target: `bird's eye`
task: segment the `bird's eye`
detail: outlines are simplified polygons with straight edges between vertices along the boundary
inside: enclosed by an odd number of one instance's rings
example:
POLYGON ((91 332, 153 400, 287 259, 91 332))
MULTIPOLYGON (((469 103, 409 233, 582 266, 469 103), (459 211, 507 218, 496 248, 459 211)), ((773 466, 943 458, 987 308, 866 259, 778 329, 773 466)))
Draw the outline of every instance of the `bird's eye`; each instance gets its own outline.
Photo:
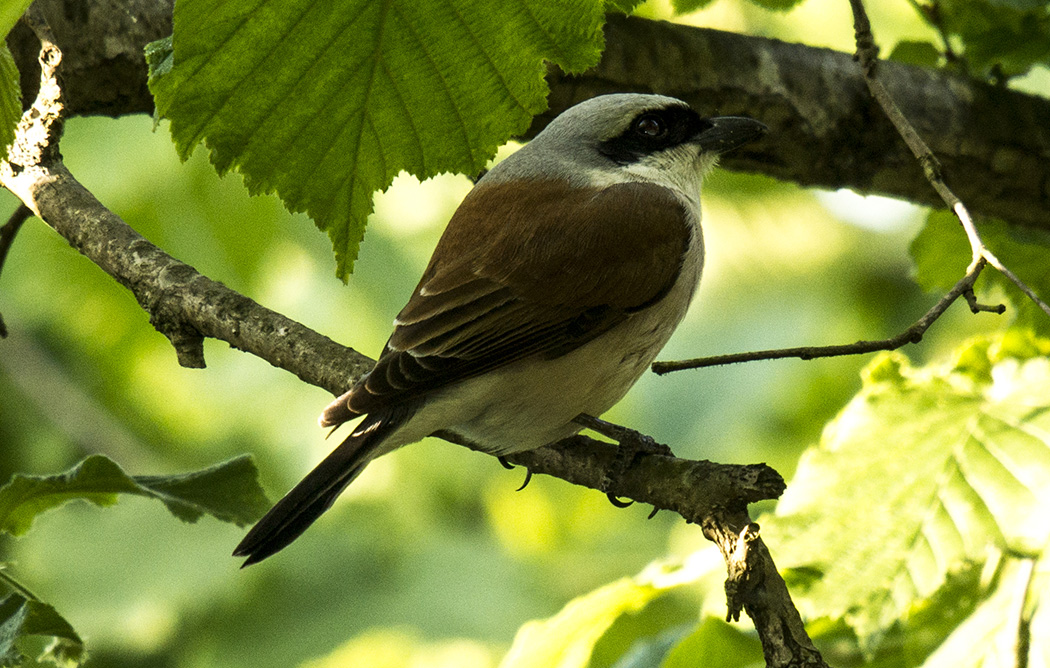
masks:
POLYGON ((648 138, 655 138, 661 136, 667 131, 664 122, 654 115, 646 115, 635 120, 633 127, 633 131, 648 138))

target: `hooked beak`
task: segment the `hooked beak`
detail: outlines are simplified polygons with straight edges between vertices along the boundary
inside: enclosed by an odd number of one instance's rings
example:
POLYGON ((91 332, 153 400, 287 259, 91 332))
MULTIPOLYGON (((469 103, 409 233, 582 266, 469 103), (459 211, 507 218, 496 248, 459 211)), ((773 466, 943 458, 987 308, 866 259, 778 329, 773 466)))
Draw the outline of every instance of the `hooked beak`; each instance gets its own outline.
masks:
POLYGON ((768 132, 768 128, 762 123, 750 118, 726 116, 709 118, 710 126, 696 135, 695 142, 701 147, 702 151, 718 154, 724 153, 761 138, 768 132))

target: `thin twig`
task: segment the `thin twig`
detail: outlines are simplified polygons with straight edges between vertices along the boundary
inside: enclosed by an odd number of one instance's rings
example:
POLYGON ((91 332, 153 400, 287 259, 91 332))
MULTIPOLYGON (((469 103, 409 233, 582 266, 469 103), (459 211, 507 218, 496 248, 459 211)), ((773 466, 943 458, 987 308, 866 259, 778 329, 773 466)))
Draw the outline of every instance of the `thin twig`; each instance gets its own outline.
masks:
MULTIPOLYGON (((26 205, 20 204, 18 208, 13 212, 8 221, 3 227, 0 227, 0 272, 1 274, 6 260, 7 255, 17 233, 24 223, 33 213, 26 205)), ((6 338, 8 334, 5 322, 0 314, 0 338, 6 338)))
POLYGON ((790 348, 731 354, 668 362, 654 362, 651 370, 660 375, 675 371, 732 364, 750 361, 788 358, 811 359, 869 353, 879 351, 895 350, 912 343, 919 343, 928 329, 961 295, 965 295, 972 312, 988 311, 1002 314, 1006 309, 1002 304, 991 306, 979 304, 975 298, 970 302, 974 284, 986 264, 984 257, 969 268, 967 274, 927 312, 911 326, 896 336, 881 340, 856 342, 851 344, 790 348))

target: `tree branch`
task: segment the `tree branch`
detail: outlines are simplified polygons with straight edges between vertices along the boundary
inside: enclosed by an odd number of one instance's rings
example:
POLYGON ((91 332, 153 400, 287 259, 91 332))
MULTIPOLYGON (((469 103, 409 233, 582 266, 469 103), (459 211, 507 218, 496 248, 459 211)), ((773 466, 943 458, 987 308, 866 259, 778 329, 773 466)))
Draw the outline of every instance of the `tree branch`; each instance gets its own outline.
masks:
POLYGON ((972 261, 965 275, 941 300, 913 325, 899 335, 878 341, 860 341, 850 344, 810 347, 800 347, 739 353, 667 362, 656 362, 651 366, 654 372, 660 375, 675 371, 760 360, 788 358, 810 359, 868 353, 877 351, 898 349, 910 343, 920 343, 925 332, 959 296, 964 296, 974 314, 984 311, 1002 314, 1006 310, 1004 305, 989 306, 978 303, 973 291, 975 282, 985 266, 990 265, 1007 277, 1030 299, 1050 316, 1050 307, 996 257, 984 244, 967 208, 944 181, 942 165, 899 107, 878 73, 885 64, 877 59, 877 50, 862 0, 850 0, 854 16, 857 50, 855 58, 864 72, 864 79, 870 92, 921 166, 923 175, 941 199, 956 215, 963 227, 971 247, 972 261))
POLYGON ((761 640, 767 668, 829 668, 806 633, 802 619, 792 603, 785 583, 774 565, 767 548, 758 534, 758 525, 751 522, 746 511, 728 511, 714 514, 702 524, 704 535, 719 548, 727 564, 728 577, 725 584, 728 604, 727 621, 737 621, 742 609, 751 617, 761 640))

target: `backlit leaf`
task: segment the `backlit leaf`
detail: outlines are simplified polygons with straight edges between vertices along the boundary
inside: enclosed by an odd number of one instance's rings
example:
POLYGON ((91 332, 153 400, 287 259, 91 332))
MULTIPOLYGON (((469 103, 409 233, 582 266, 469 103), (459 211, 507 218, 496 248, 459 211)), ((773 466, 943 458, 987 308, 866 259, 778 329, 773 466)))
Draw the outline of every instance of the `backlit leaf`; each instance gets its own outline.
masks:
POLYGON ((173 64, 167 74, 150 78, 160 116, 170 119, 173 139, 184 158, 203 140, 218 171, 239 170, 252 193, 277 192, 290 210, 307 212, 332 241, 341 278, 351 270, 376 190, 384 190, 402 170, 423 179, 445 172, 477 174, 505 141, 528 127, 532 116, 546 108, 545 59, 572 73, 596 64, 603 44, 601 29, 605 4, 602 0, 322 0, 281 0, 181 0, 174 9, 173 64))
POLYGON ((800 604, 809 617, 845 618, 865 646, 873 647, 882 633, 942 586, 951 573, 986 559, 990 551, 1001 550, 1017 554, 1039 554, 1050 535, 1050 419, 1050 342, 1012 334, 972 344, 959 352, 956 364, 914 368, 899 354, 882 354, 868 368, 863 389, 826 429, 819 446, 807 451, 774 517, 762 523, 766 539, 775 549, 778 566, 803 569, 807 576, 797 581, 800 604))

